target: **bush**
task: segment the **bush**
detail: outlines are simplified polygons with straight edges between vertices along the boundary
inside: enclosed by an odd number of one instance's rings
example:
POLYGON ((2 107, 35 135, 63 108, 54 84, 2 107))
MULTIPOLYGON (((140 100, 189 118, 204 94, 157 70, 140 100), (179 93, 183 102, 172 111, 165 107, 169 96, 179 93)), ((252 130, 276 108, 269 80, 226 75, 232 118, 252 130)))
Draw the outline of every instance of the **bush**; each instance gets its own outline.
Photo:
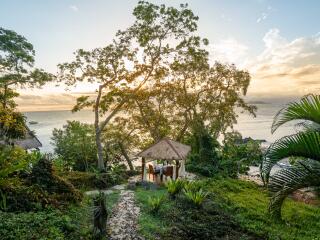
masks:
POLYGON ((20 171, 25 170, 30 167, 31 164, 39 159, 41 156, 39 153, 35 152, 28 154, 24 149, 17 147, 6 147, 0 146, 0 186, 13 184, 15 182, 12 182, 10 176, 19 172, 20 171), (10 179, 7 181, 8 177, 10 179))
POLYGON ((28 179, 32 185, 38 186, 43 191, 53 195, 57 200, 77 202, 81 200, 82 196, 80 192, 69 182, 56 174, 51 161, 47 158, 43 157, 35 164, 28 179))
POLYGON ((238 177, 238 174, 246 174, 249 169, 249 166, 257 166, 261 163, 263 154, 260 147, 260 143, 251 139, 245 141, 242 137, 240 133, 236 132, 229 132, 231 133, 226 133, 225 138, 223 142, 224 144, 222 148, 222 155, 219 167, 221 172, 228 176, 233 178, 238 177))
POLYGON ((74 185, 78 189, 85 189, 87 190, 92 189, 104 189, 123 183, 127 178, 131 176, 132 172, 130 171, 126 171, 125 166, 119 165, 114 165, 112 168, 111 166, 107 172, 108 173, 91 172, 69 171, 62 172, 60 173, 63 177, 74 185))
POLYGON ((199 174, 206 177, 212 177, 216 172, 217 174, 217 170, 216 166, 211 163, 206 162, 202 162, 200 159, 200 155, 195 153, 196 154, 192 154, 188 157, 186 165, 186 171, 194 173, 199 174))
POLYGON ((164 195, 160 196, 156 196, 150 197, 149 195, 148 202, 149 210, 152 214, 156 214, 159 210, 164 200, 164 195))
POLYGON ((54 129, 52 134, 53 134, 52 140, 55 147, 54 150, 60 160, 60 165, 67 169, 73 169, 79 171, 87 171, 93 168, 96 168, 97 158, 97 152, 95 142, 95 137, 94 128, 92 125, 81 123, 77 121, 68 121, 67 125, 64 126, 63 129, 54 129))

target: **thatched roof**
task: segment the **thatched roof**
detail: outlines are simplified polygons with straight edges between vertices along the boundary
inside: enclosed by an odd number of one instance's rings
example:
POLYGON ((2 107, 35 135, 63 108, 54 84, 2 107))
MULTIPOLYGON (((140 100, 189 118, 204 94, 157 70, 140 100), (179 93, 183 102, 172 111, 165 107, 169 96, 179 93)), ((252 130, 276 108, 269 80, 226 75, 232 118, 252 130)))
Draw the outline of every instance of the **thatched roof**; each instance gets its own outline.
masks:
POLYGON ((190 152, 191 148, 190 146, 177 142, 167 138, 164 138, 138 154, 139 157, 143 157, 148 159, 167 160, 181 160, 185 159, 189 152, 190 152))
MULTIPOLYGON (((14 144, 12 145, 18 146, 22 148, 27 150, 28 149, 35 149, 43 146, 39 140, 27 126, 27 132, 25 138, 23 139, 15 139, 11 141, 14 144)), ((0 144, 5 145, 7 144, 2 140, 3 141, 1 141, 0 139, 0 144)))

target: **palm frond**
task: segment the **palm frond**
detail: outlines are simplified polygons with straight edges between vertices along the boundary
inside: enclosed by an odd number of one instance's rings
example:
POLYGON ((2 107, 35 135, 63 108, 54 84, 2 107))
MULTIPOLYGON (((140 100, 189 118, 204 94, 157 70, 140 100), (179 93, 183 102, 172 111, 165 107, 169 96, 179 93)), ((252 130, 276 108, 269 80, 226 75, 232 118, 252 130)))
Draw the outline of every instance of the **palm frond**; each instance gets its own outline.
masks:
POLYGON ((299 189, 306 188, 304 187, 320 186, 320 163, 316 161, 312 160, 307 160, 303 161, 299 161, 297 164, 286 169, 282 169, 272 176, 270 182, 269 187, 269 191, 273 194, 271 200, 270 199, 269 211, 272 216, 277 219, 281 219, 281 207, 284 201, 288 195, 299 189))
POLYGON ((306 120, 314 122, 320 124, 320 95, 315 95, 311 94, 304 97, 298 102, 294 102, 289 104, 278 112, 278 113, 274 119, 271 129, 271 132, 274 133, 278 128, 280 126, 290 121, 295 120, 306 120))
POLYGON ((260 168, 263 181, 267 183, 269 179, 271 169, 277 162, 285 158, 293 156, 295 157, 299 157, 313 159, 320 162, 320 132, 306 131, 308 132, 302 132, 289 136, 284 137, 275 142, 276 143, 271 144, 266 153, 260 168))

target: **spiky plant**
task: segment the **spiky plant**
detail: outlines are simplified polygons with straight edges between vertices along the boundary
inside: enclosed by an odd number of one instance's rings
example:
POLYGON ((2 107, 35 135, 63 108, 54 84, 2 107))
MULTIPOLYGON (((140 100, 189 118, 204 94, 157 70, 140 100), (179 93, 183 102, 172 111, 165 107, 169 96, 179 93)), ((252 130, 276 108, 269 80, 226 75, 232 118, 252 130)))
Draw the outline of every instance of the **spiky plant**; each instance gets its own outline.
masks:
POLYGON ((178 179, 176 180, 171 180, 166 183, 166 187, 169 195, 172 199, 175 199, 176 195, 180 193, 182 189, 183 189, 186 182, 184 180, 178 179))
POLYGON ((93 221, 94 229, 94 239, 103 239, 106 235, 106 223, 108 215, 106 205, 106 197, 104 193, 100 191, 98 195, 95 197, 93 202, 94 204, 94 217, 93 221))
POLYGON ((320 95, 315 95, 309 94, 297 102, 290 103, 277 114, 273 122, 271 130, 273 134, 279 127, 288 122, 296 120, 300 121, 297 125, 303 129, 296 134, 284 137, 278 140, 269 147, 266 153, 260 169, 262 178, 264 182, 268 187, 272 195, 269 208, 270 213, 276 218, 281 218, 281 207, 286 197, 295 191, 302 188, 309 187, 320 186, 320 95), (285 169, 280 170, 270 178, 270 174, 272 167, 281 160, 288 157, 294 157, 300 159, 293 165, 285 169))
POLYGON ((165 196, 163 195, 161 196, 156 196, 150 197, 149 195, 148 201, 149 209, 152 214, 156 214, 160 209, 163 202, 164 202, 165 196))

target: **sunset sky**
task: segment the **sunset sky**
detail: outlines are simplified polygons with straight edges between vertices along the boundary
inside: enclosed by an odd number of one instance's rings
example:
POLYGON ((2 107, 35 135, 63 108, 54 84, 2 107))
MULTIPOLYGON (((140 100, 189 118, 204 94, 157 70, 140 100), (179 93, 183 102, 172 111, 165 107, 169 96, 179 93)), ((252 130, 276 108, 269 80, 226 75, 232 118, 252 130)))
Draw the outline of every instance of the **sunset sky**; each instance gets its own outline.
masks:
MULTIPOLYGON (((210 43, 209 49, 212 62, 216 60, 233 63, 242 68, 249 70, 252 76, 252 80, 248 95, 251 99, 279 99, 296 97, 311 92, 320 92, 320 1, 316 0, 273 0, 215 0, 168 0, 166 1, 150 1, 156 3, 177 6, 181 3, 188 3, 190 7, 199 18, 199 34, 209 39, 210 43)), ((58 0, 54 1, 30 0, 0 0, 0 26, 14 31, 26 37, 34 46, 36 53, 36 66, 53 73, 57 71, 57 64, 72 59, 72 53, 79 48, 90 49, 103 46, 109 43, 118 29, 126 29, 133 21, 132 11, 137 2, 133 0, 121 0, 117 1, 105 0, 82 0, 76 1, 58 0)), ((52 83, 40 90, 21 90, 21 95, 18 101, 21 109, 31 110, 37 106, 45 108, 50 104, 55 108, 66 108, 74 103, 75 96, 80 92, 89 92, 95 90, 87 86, 83 85, 66 93, 64 87, 56 87, 52 83)))

